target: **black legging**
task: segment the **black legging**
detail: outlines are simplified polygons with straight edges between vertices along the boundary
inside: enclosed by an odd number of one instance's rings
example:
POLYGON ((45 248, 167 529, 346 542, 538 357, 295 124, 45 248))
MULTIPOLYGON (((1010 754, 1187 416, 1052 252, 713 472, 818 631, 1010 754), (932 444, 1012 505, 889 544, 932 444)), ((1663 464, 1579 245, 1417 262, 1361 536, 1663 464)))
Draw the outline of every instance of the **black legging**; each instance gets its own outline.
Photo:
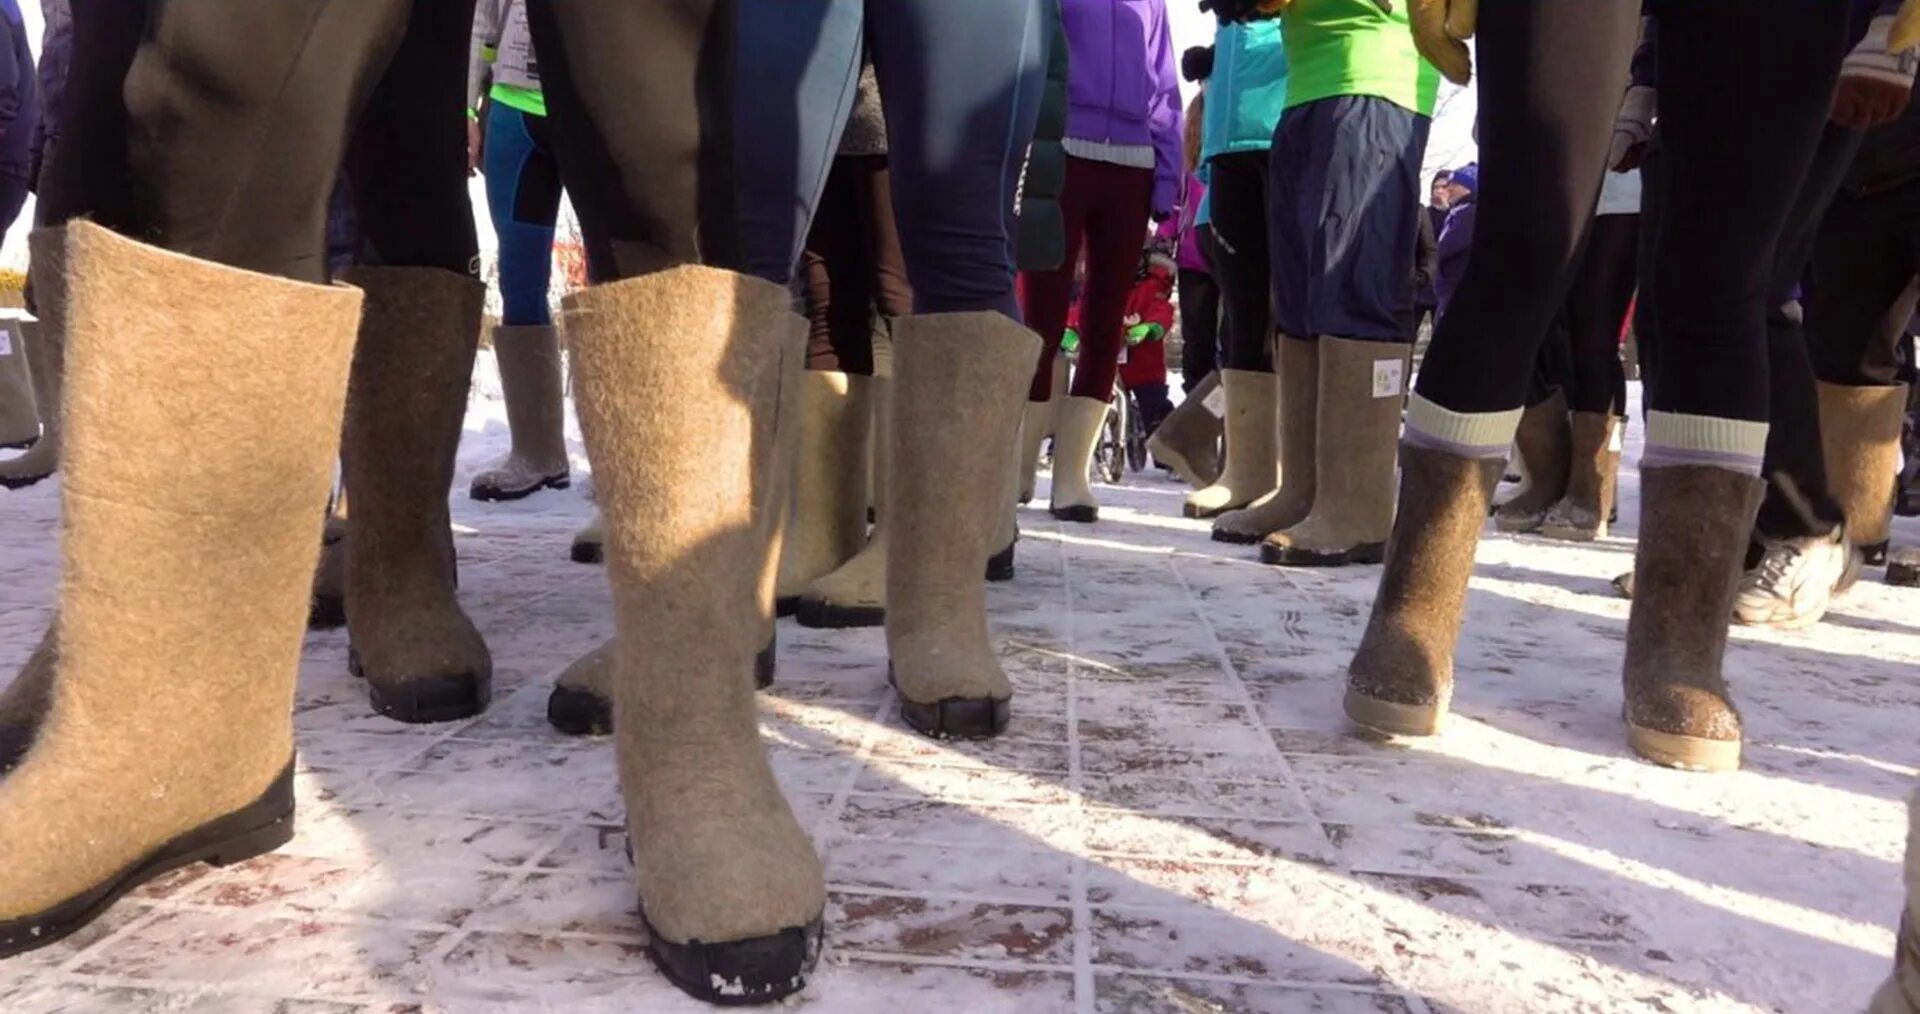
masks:
POLYGON ((1451 411, 1474 413, 1507 411, 1521 405, 1536 367, 1539 352, 1568 292, 1582 239, 1596 203, 1613 124, 1626 86, 1628 60, 1636 38, 1640 6, 1637 0, 1584 0, 1578 3, 1536 3, 1529 0, 1483 0, 1479 18, 1480 165, 1487 184, 1479 193, 1473 256, 1434 335, 1415 387, 1423 397, 1451 411))
MULTIPOLYGON (((1211 271, 1188 268, 1180 268, 1177 276, 1181 329, 1183 343, 1181 361, 1183 391, 1189 392, 1218 367, 1220 322, 1220 289, 1211 271)), ((1209 241, 1209 230, 1199 233, 1203 249, 1209 241)))
POLYGON ((1220 366, 1229 370, 1272 372, 1270 251, 1267 231, 1268 151, 1249 151, 1218 155, 1211 161, 1210 196, 1214 242, 1210 253, 1225 317, 1220 366))
POLYGON ((1619 349, 1620 334, 1630 308, 1637 281, 1639 214, 1599 215, 1593 221, 1567 297, 1563 314, 1568 335, 1570 372, 1565 386, 1570 411, 1618 414, 1626 410, 1625 376, 1619 349))
POLYGON ((364 132, 353 162, 362 233, 376 263, 446 267, 468 273, 478 252, 464 180, 464 90, 459 80, 472 3, 410 3, 405 0, 288 0, 267 4, 236 0, 80 0, 73 5, 76 48, 68 94, 68 124, 54 167, 44 222, 54 226, 83 213, 124 234, 207 260, 309 282, 325 281, 324 237, 328 199, 355 124, 364 132))

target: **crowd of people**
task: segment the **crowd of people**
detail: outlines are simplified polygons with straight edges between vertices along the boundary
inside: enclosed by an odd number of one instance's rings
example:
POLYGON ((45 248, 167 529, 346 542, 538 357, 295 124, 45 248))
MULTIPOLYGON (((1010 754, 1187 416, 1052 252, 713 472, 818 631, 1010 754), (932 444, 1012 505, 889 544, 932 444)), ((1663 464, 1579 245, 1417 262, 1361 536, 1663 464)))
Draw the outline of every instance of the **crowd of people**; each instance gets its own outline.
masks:
MULTIPOLYGON (((29 448, 0 462, 9 489, 61 474, 64 573, 55 620, 0 704, 0 958, 73 934, 130 888, 188 862, 235 862, 288 841, 293 809, 291 699, 304 629, 343 623, 373 711, 408 724, 468 719, 488 708, 492 665, 484 633, 461 607, 447 498, 487 302, 466 180, 480 171, 498 248, 499 315, 490 332, 512 432, 511 453, 471 481, 473 499, 512 502, 572 483, 564 421, 571 386, 599 505, 572 554, 606 568, 617 634, 557 676, 547 711, 561 733, 613 735, 651 958, 681 990, 715 1003, 770 1002, 802 989, 820 953, 826 893, 818 857, 775 782, 757 728, 754 692, 778 678, 777 616, 820 628, 883 627, 902 719, 930 738, 991 738, 1018 718, 987 627, 987 583, 1016 580, 1019 521, 1051 445, 1050 516, 1070 525, 1100 522, 1091 466, 1117 391, 1136 403, 1155 459, 1194 487, 1182 511, 1276 567, 1383 566, 1371 617, 1347 673, 1345 712, 1361 730, 1407 738, 1442 732, 1475 547, 1485 528, 1583 543, 1608 536, 1629 409, 1628 334, 1643 378, 1641 503, 1623 671, 1625 741, 1650 763, 1705 772, 1740 766, 1742 721, 1721 666, 1730 624, 1815 624, 1869 565, 1885 561, 1912 365, 1901 352, 1920 260, 1920 104, 1910 103, 1920 39, 1916 0, 1584 0, 1213 0, 1215 41, 1176 55, 1166 0, 678 0, 647 5, 500 0, 50 1, 37 77, 15 0, 0 0, 0 213, 9 223, 35 190, 26 353, 0 348, 0 371, 27 369, 34 398, 0 402, 0 433, 29 448), (1422 179, 1441 79, 1478 87, 1477 161, 1422 179), (553 247, 563 197, 580 216, 589 284, 553 308, 553 247), (1179 333, 1181 402, 1173 404, 1168 344, 1179 333), (1511 455, 1525 483, 1495 502, 1511 455)), ((1920 1012, 1920 908, 1874 1012, 1920 1012)))

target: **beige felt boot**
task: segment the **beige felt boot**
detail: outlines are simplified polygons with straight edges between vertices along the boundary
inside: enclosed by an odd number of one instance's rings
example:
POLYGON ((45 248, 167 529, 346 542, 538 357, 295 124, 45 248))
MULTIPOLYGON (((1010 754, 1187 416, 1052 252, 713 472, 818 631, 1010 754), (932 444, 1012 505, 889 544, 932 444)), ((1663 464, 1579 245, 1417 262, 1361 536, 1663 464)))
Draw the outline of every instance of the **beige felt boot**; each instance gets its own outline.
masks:
POLYGON ((37 229, 29 237, 38 320, 36 326, 23 331, 40 428, 39 438, 33 446, 18 456, 0 460, 0 488, 14 489, 28 487, 50 476, 58 468, 61 445, 62 407, 64 399, 64 364, 67 341, 68 274, 65 270, 67 234, 64 229, 37 229))
POLYGON ((566 316, 577 368, 576 399, 607 525, 606 557, 618 632, 612 684, 620 776, 651 955, 677 986, 700 998, 735 1003, 772 1001, 802 988, 819 954, 825 895, 820 863, 775 781, 758 729, 752 675, 764 619, 771 616, 783 467, 777 452, 780 417, 796 411, 784 372, 799 366, 806 327, 779 286, 711 268, 683 267, 586 290, 566 316), (674 334, 674 343, 645 341, 653 333, 674 334))
POLYGON ((1760 479, 1718 467, 1687 465, 1642 468, 1642 503, 1624 667, 1625 713, 1631 748, 1643 758, 1663 766, 1702 771, 1737 770, 1742 750, 1742 723, 1723 676, 1723 663, 1733 605, 1752 526, 1766 485, 1760 479))
POLYGON ((487 646, 459 604, 448 499, 470 382, 485 291, 480 282, 445 270, 426 268, 353 268, 344 279, 366 291, 366 310, 355 355, 342 457, 346 485, 352 495, 352 517, 347 540, 347 604, 350 669, 367 681, 370 703, 379 714, 407 723, 447 722, 481 714, 490 700, 492 665, 487 646))
POLYGON ((1318 383, 1318 344, 1295 339, 1282 335, 1277 343, 1277 378, 1279 386, 1280 446, 1280 489, 1247 507, 1218 516, 1211 535, 1215 541, 1238 544, 1256 544, 1270 534, 1303 522, 1313 507, 1317 483, 1316 456, 1318 383))
POLYGON ((1395 500, 1395 461, 1410 347, 1402 344, 1360 341, 1325 336, 1320 339, 1320 378, 1317 407, 1317 474, 1314 505, 1305 521, 1269 536, 1261 543, 1261 559, 1271 565, 1328 567, 1381 562, 1392 525, 1395 500))
POLYGON ((1170 468, 1197 491, 1213 484, 1220 476, 1223 424, 1220 414, 1224 404, 1224 394, 1216 394, 1220 389, 1220 374, 1216 371, 1208 374, 1166 418, 1148 439, 1147 449, 1155 461, 1170 468))
MULTIPOLYGON (((886 448, 892 425, 893 397, 892 375, 875 378, 872 403, 870 498, 875 523, 864 547, 843 565, 809 585, 796 605, 795 618, 800 626, 815 629, 875 628, 885 622, 888 507, 885 503, 888 471, 886 448)), ((894 356, 892 340, 887 341, 890 365, 894 356)))
POLYGON ((1053 435, 1056 414, 1054 401, 1040 402, 1027 401, 1023 410, 1020 443, 1018 504, 1030 503, 1035 494, 1040 453, 1048 437, 1053 435))
POLYGON ((1568 492, 1570 467, 1573 460, 1573 439, 1564 394, 1557 389, 1550 397, 1524 411, 1514 441, 1525 467, 1527 483, 1523 490, 1499 506, 1495 513, 1497 529, 1508 533, 1530 533, 1540 531, 1548 513, 1568 492))
POLYGON ((1220 382, 1225 392, 1225 414, 1224 418, 1225 462, 1217 483, 1188 495, 1182 509, 1186 518, 1212 518, 1224 512, 1245 507, 1278 487, 1279 467, 1276 446, 1278 416, 1277 383, 1275 375, 1256 371, 1220 370, 1220 382))
POLYGON ((889 443, 887 631, 891 678, 902 696, 902 716, 916 730, 937 738, 983 738, 1003 732, 1010 715, 1011 688, 988 639, 981 561, 987 557, 999 506, 993 500, 1017 434, 1019 394, 1030 380, 1041 347, 1038 337, 997 312, 920 315, 900 320, 896 334, 896 411, 889 443))
POLYGON ((567 489, 571 483, 564 428, 565 400, 558 330, 551 326, 499 326, 493 330, 493 346, 499 368, 510 432, 511 450, 498 465, 473 477, 469 496, 481 501, 508 501, 524 498, 545 489, 567 489))
POLYGON ((1572 452, 1566 494, 1548 513, 1541 527, 1543 536, 1566 541, 1589 542, 1607 536, 1616 497, 1618 473, 1621 455, 1620 436, 1625 420, 1607 413, 1574 412, 1571 417, 1572 452))
POLYGON ((233 863, 280 846, 292 836, 293 691, 361 296, 352 290, 296 283, 164 252, 83 223, 68 227, 69 345, 62 582, 51 698, 33 746, 0 785, 0 958, 51 943, 83 927, 123 893, 169 870, 196 862, 233 863), (154 445, 169 449, 165 456, 133 452, 154 445))
POLYGON ((1904 868, 1905 900, 1896 947, 1894 972, 1871 999, 1867 1014, 1920 1014, 1920 794, 1909 802, 1909 835, 1904 868))
POLYGON ((872 415, 870 402, 871 378, 838 372, 807 370, 801 372, 795 471, 776 596, 779 615, 791 615, 807 587, 850 560, 865 545, 868 450, 872 415))
POLYGON ((38 326, 36 322, 13 320, 0 323, 0 450, 25 450, 39 439, 40 427, 27 358, 25 332, 38 326))
POLYGON ((1901 436, 1907 405, 1907 385, 1852 387, 1821 382, 1817 385, 1822 440, 1830 491, 1843 510, 1850 540, 1860 548, 1870 565, 1886 560, 1896 479, 1903 462, 1901 436))
POLYGON ((1058 520, 1080 523, 1092 523, 1098 520, 1099 504, 1093 493, 1089 478, 1096 447, 1107 420, 1110 406, 1105 400, 1069 396, 1060 405, 1052 481, 1050 514, 1058 520))

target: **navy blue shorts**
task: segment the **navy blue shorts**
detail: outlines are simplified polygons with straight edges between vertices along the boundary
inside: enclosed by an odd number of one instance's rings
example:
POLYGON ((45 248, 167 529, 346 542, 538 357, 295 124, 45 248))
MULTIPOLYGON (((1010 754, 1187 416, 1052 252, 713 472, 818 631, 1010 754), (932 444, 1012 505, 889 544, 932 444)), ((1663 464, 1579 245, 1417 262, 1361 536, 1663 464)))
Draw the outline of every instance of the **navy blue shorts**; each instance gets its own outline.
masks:
POLYGON ((1409 339, 1403 322, 1412 309, 1414 261, 1422 190, 1421 171, 1431 120, 1387 100, 1369 96, 1337 96, 1288 109, 1278 123, 1270 157, 1268 219, 1275 325, 1281 333, 1300 338, 1330 335, 1352 339, 1404 342, 1409 339))

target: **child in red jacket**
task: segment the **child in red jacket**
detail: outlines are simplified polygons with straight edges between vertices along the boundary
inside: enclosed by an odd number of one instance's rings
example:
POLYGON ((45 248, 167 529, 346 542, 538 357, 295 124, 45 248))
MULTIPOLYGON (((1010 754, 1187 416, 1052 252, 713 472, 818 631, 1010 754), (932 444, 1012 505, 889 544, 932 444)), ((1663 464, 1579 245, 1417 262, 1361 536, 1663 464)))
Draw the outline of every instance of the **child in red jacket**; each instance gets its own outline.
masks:
MULTIPOLYGON (((1177 269, 1173 257, 1154 242, 1146 249, 1123 315, 1124 343, 1120 354, 1119 379, 1131 398, 1149 436, 1174 408, 1169 397, 1165 339, 1174 321, 1173 293, 1177 269)), ((1077 301, 1070 311, 1063 349, 1071 352, 1078 343, 1079 309, 1077 301)))

